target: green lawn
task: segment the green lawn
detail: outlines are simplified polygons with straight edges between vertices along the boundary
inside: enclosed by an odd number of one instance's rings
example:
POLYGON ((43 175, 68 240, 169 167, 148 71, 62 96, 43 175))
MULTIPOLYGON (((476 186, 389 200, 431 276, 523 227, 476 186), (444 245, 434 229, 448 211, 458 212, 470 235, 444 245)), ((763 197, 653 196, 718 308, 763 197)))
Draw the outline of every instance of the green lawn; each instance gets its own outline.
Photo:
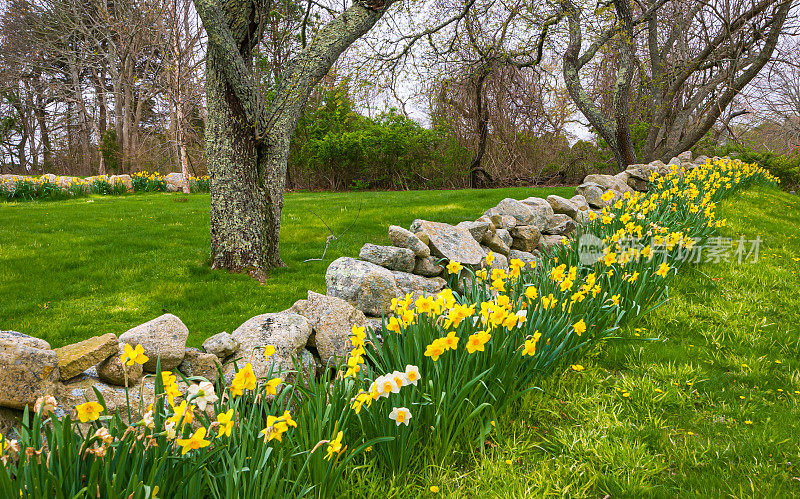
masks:
POLYGON ((43 338, 56 347, 92 336, 112 332, 117 334, 168 311, 180 317, 190 329, 189 345, 198 346, 206 337, 224 330, 229 332, 254 315, 286 309, 310 290, 325 292, 324 272, 331 261, 340 256, 356 256, 365 242, 389 244, 386 230, 391 223, 407 227, 416 217, 452 223, 475 218, 505 197, 521 198, 554 194, 572 196, 573 187, 541 189, 521 188, 487 190, 338 193, 293 193, 286 196, 282 225, 281 255, 289 267, 274 271, 264 286, 249 277, 209 270, 209 195, 143 194, 120 197, 101 197, 53 202, 0 203, 0 329, 10 329, 43 338), (316 213, 337 235, 351 227, 329 250, 324 261, 303 263, 305 259, 321 257, 328 231, 316 213))
POLYGON ((800 497, 800 239, 800 198, 769 188, 755 188, 721 204, 717 215, 728 218, 727 237, 763 238, 758 264, 710 263, 686 268, 671 290, 670 301, 637 324, 627 325, 621 332, 622 339, 608 343, 584 362, 585 372, 569 371, 551 381, 497 421, 497 434, 487 445, 487 454, 458 459, 442 468, 432 465, 413 478, 384 479, 367 467, 349 484, 361 495, 426 496, 430 486, 438 486, 443 494, 459 497, 537 497, 545 495, 588 497, 800 497))

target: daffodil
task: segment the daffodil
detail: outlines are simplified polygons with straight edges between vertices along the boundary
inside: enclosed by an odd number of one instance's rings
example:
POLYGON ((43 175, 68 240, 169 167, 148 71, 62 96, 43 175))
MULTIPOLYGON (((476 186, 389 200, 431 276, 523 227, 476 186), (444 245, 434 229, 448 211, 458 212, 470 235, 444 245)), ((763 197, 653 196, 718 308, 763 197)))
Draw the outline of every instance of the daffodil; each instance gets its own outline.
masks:
POLYGON ((337 435, 333 440, 328 443, 325 459, 329 460, 335 455, 339 455, 344 449, 342 444, 343 432, 339 431, 337 435))
POLYGON ((525 341, 524 347, 522 353, 523 356, 527 355, 531 356, 535 355, 536 351, 536 347, 538 342, 541 337, 541 334, 538 330, 534 333, 533 337, 525 341))
POLYGON ((411 365, 406 366, 405 374, 409 384, 416 386, 418 382, 421 377, 418 367, 411 365))
POLYGON ((217 434, 216 439, 224 436, 230 436, 234 423, 233 419, 234 409, 230 409, 226 412, 220 413, 217 416, 217 421, 219 424, 219 430, 217 434))
POLYGON ((656 273, 656 275, 657 275, 663 278, 666 277, 667 274, 670 269, 669 265, 665 263, 661 263, 656 273))
POLYGON ((264 356, 268 361, 270 357, 275 354, 275 347, 272 345, 268 345, 264 347, 264 356))
POLYGON ((145 364, 149 359, 149 357, 145 355, 143 345, 137 344, 135 348, 125 342, 123 349, 123 353, 120 358, 121 362, 127 366, 131 366, 135 364, 145 364))
POLYGON ((103 406, 97 402, 93 401, 91 401, 81 404, 75 407, 78 418, 83 424, 91 421, 95 421, 99 419, 100 415, 104 410, 103 406))
POLYGON ((397 408, 395 406, 389 416, 390 419, 395 421, 396 425, 404 424, 408 426, 412 417, 411 412, 407 408, 403 407, 397 408))
POLYGON ((212 404, 220 399, 215 393, 214 386, 211 382, 205 381, 195 385, 190 386, 188 392, 188 399, 192 401, 201 411, 205 411, 207 404, 212 404))
POLYGON ((446 268, 449 274, 457 274, 463 269, 463 265, 460 263, 456 261, 450 261, 447 266, 446 268))
POLYGON ((264 388, 265 386, 265 395, 277 395, 277 386, 283 381, 281 377, 277 377, 271 379, 265 383, 264 388))
POLYGON ((182 447, 181 454, 183 455, 191 450, 195 450, 206 447, 210 445, 210 441, 205 439, 206 431, 206 427, 200 427, 187 439, 177 439, 175 443, 182 447))
POLYGON ((581 320, 574 324, 573 325, 573 329, 578 336, 580 336, 585 332, 587 327, 585 322, 582 318, 581 320))

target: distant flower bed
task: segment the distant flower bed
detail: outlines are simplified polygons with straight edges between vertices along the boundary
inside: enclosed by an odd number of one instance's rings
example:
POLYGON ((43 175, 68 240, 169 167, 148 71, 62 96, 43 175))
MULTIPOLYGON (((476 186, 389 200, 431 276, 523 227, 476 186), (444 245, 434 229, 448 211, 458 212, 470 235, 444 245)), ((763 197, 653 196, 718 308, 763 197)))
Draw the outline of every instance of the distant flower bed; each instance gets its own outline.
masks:
MULTIPOLYGON (((169 174, 177 177, 172 179, 157 172, 138 172, 131 175, 122 175, 100 176, 86 178, 62 176, 60 177, 50 174, 38 177, 10 175, 0 176, 0 199, 10 201, 39 200, 59 200, 85 197, 91 194, 106 195, 121 195, 132 192, 155 192, 182 191, 183 177, 179 174, 169 174)), ((210 180, 208 176, 195 177, 190 175, 188 182, 191 193, 206 193, 210 191, 210 180)))
MULTIPOLYGON (((726 223, 716 218, 715 206, 724 196, 758 182, 776 182, 764 169, 737 161, 721 160, 685 172, 676 166, 669 175, 650 177, 650 192, 605 196, 610 204, 579 229, 578 238, 591 237, 597 249, 590 260, 578 245, 559 245, 538 263, 511 259, 508 268, 494 267, 491 252, 485 269, 472 269, 453 261, 446 265, 450 287, 434 296, 397 298, 379 333, 354 326, 350 341, 354 348, 335 373, 328 370, 319 378, 308 375, 299 361, 294 372, 277 372, 258 380, 249 362, 225 384, 221 375, 217 387, 204 379, 184 390, 172 372, 155 373, 155 402, 149 407, 129 407, 126 415, 108 414, 102 397, 75 408, 82 426, 51 411, 56 402, 42 397, 33 412, 26 408, 23 428, 14 440, 1 440, 0 485, 9 497, 49 495, 56 489, 68 497, 169 497, 282 497, 342 495, 338 487, 346 470, 365 465, 378 467, 390 476, 418 469, 418 463, 441 462, 454 454, 482 448, 507 408, 547 377, 564 370, 581 371, 580 358, 593 347, 617 334, 620 325, 664 303, 669 284, 694 248, 726 223)), ((121 361, 129 365, 148 361, 140 349, 126 345, 121 361)), ((275 346, 265 345, 250 355, 275 355, 275 346)))

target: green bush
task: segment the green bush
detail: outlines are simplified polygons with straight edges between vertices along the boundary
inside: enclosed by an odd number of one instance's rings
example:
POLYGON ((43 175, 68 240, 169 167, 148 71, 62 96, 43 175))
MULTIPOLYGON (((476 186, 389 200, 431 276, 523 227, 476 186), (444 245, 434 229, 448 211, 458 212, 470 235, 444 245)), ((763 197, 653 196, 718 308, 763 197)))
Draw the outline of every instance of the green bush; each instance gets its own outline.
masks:
POLYGON ((415 121, 392 110, 373 118, 357 114, 344 86, 327 91, 319 106, 307 112, 301 119, 293 139, 290 155, 290 176, 295 183, 314 188, 337 190, 445 188, 461 185, 466 177, 465 166, 472 155, 459 145, 445 127, 426 129, 415 121))

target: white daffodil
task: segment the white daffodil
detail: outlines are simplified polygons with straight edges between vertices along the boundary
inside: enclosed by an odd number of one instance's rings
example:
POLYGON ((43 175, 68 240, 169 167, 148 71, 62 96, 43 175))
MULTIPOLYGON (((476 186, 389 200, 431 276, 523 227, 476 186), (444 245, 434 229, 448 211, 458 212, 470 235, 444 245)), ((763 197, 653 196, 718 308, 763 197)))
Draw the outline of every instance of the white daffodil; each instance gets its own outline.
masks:
POLYGON ((390 414, 389 418, 395 421, 397 426, 401 424, 409 425, 410 420, 412 417, 411 412, 407 408, 403 407, 399 408, 395 407, 390 414))
POLYGON ((391 375, 386 375, 378 378, 376 382, 378 385, 378 390, 380 395, 388 398, 390 394, 395 393, 399 393, 400 387, 396 384, 391 375))
POLYGON ((165 424, 164 429, 165 427, 166 436, 168 440, 173 440, 177 437, 176 430, 176 423, 173 421, 167 421, 165 424))
POLYGON ((190 386, 188 392, 188 400, 192 401, 201 411, 205 411, 207 404, 212 404, 218 400, 218 397, 215 393, 213 384, 207 381, 205 381, 195 385, 190 386))
POLYGON ((407 365, 405 372, 405 376, 408 383, 416 386, 418 382, 421 377, 421 375, 417 366, 407 365))

